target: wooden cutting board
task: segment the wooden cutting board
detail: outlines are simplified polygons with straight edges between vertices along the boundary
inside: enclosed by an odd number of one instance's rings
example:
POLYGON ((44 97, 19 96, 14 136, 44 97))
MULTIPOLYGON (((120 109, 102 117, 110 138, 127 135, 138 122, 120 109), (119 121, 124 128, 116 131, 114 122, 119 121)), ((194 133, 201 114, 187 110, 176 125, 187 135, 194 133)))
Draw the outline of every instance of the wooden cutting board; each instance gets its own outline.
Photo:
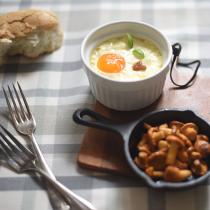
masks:
MULTIPOLYGON (((161 97, 153 104, 147 108, 136 111, 124 112, 120 111, 116 111, 109 109, 102 105, 98 102, 94 105, 93 110, 100 113, 105 116, 119 122, 127 122, 138 118, 147 112, 159 109, 166 108, 172 108, 189 109, 193 110, 203 116, 206 120, 210 121, 210 76, 198 75, 194 85, 186 89, 175 89, 170 81, 169 77, 167 78, 163 93, 161 97)), ((116 134, 106 131, 93 128, 87 128, 84 137, 78 156, 77 162, 81 167, 97 171, 114 173, 126 175, 133 176, 134 174, 130 169, 125 159, 123 152, 123 146, 121 138, 116 134)), ((179 70, 175 73, 174 78, 181 83, 189 78, 190 74, 188 72, 179 70)))

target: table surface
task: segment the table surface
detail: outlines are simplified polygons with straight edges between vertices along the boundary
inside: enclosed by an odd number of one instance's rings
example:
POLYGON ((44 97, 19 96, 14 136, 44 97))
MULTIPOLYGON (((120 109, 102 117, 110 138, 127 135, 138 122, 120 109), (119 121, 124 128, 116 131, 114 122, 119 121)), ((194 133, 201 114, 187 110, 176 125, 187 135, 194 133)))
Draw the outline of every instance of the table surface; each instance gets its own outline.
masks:
MULTIPOLYGON (((209 16, 210 2, 203 0, 175 0, 171 1, 163 0, 92 0, 30 0, 5 0, 0 2, 0 13, 31 7, 50 9, 54 11, 59 15, 65 34, 63 46, 58 51, 35 60, 18 57, 10 60, 10 64, 1 67, 0 80, 2 86, 12 82, 19 81, 25 91, 37 122, 36 138, 47 161, 58 179, 76 193, 91 201, 99 210, 170 210, 205 210, 210 209, 208 184, 196 187, 192 189, 179 191, 154 190, 132 179, 84 170, 77 166, 76 158, 86 128, 74 124, 72 120, 72 114, 75 109, 81 107, 90 107, 96 102, 91 94, 86 76, 82 69, 80 57, 80 48, 81 42, 87 33, 93 28, 109 21, 118 20, 129 20, 144 21, 157 27, 167 35, 171 43, 180 42, 183 46, 182 59, 201 59, 202 65, 200 73, 208 75, 210 40, 210 20, 209 16)), ((0 210, 48 210, 52 209, 45 191, 27 175, 17 175, 4 167, 0 167, 0 210)), ((15 133, 13 128, 7 117, 7 110, 2 91, 0 91, 0 106, 1 122, 15 133)))

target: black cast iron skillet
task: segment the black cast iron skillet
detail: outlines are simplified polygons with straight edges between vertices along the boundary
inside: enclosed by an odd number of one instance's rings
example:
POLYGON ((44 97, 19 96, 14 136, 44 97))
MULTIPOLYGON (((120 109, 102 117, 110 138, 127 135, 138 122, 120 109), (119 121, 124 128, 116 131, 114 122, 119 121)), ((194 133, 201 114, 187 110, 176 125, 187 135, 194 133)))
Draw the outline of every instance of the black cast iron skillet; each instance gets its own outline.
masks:
MULTIPOLYGON (((155 126, 163 123, 167 123, 173 120, 183 121, 184 123, 189 122, 194 122, 199 128, 199 133, 204 134, 210 137, 210 126, 207 122, 192 111, 188 110, 175 110, 177 109, 167 110, 168 109, 157 111, 151 112, 140 118, 138 120, 127 123, 120 124, 108 119, 101 115, 89 109, 77 109, 73 115, 73 119, 76 123, 90 127, 98 128, 111 131, 119 134, 124 142, 124 152, 128 163, 132 170, 150 186, 156 188, 171 188, 175 189, 189 187, 199 184, 205 180, 210 174, 209 170, 204 176, 198 177, 191 177, 187 180, 182 182, 175 183, 163 181, 156 181, 152 179, 140 169, 136 165, 133 161, 134 158, 137 154, 137 144, 143 132, 147 132, 143 126, 145 122, 151 125, 155 126)), ((210 169, 210 161, 208 158, 207 163, 210 169)))

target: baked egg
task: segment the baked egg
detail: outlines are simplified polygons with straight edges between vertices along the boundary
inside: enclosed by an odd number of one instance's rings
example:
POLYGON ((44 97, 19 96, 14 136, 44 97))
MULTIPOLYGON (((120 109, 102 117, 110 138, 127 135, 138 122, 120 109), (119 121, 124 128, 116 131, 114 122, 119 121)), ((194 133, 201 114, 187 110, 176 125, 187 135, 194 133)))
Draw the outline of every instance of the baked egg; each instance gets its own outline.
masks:
POLYGON ((153 42, 149 40, 133 36, 129 34, 123 35, 125 36, 116 37, 106 40, 99 44, 96 48, 92 50, 90 57, 90 64, 93 70, 99 73, 108 78, 116 80, 125 81, 130 81, 138 79, 143 79, 152 75, 158 72, 161 68, 163 64, 163 58, 161 53, 157 46, 153 42))

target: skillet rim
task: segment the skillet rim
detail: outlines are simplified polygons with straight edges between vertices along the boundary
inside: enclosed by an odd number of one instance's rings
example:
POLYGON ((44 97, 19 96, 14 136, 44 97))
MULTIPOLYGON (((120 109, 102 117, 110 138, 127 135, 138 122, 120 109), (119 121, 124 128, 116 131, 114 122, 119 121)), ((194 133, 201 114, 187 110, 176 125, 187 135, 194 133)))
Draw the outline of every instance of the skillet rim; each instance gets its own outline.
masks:
POLYGON ((128 137, 128 139, 125 139, 123 135, 124 145, 124 153, 129 166, 135 173, 138 177, 143 179, 149 186, 158 189, 164 189, 162 188, 169 189, 179 189, 192 187, 201 183, 205 181, 210 175, 210 169, 208 169, 208 172, 204 175, 200 177, 186 181, 182 182, 178 182, 174 183, 175 182, 156 181, 154 180, 150 177, 137 166, 134 162, 131 156, 129 149, 129 143, 132 135, 138 125, 139 124, 147 118, 151 116, 159 113, 170 112, 179 112, 188 113, 192 115, 192 117, 196 117, 198 119, 202 121, 210 127, 210 125, 208 121, 199 114, 196 112, 190 109, 183 109, 173 108, 167 109, 169 108, 163 108, 165 109, 161 109, 153 111, 152 111, 144 115, 137 120, 130 123, 134 123, 133 128, 128 137))

